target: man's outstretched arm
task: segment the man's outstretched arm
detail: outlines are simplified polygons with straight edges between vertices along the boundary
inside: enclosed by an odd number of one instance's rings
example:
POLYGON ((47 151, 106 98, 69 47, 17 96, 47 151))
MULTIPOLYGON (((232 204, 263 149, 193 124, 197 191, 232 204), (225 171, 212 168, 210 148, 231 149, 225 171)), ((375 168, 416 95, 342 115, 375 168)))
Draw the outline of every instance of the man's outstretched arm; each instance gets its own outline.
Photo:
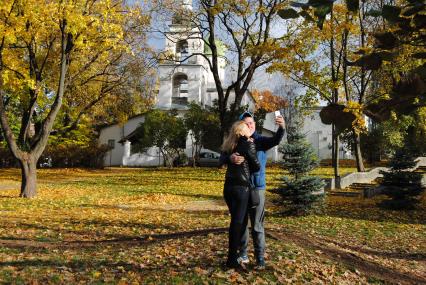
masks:
POLYGON ((284 135, 285 129, 285 123, 284 118, 280 117, 276 118, 276 122, 279 126, 279 127, 276 133, 271 137, 259 136, 261 137, 257 138, 255 142, 258 149, 259 150, 263 150, 265 151, 270 149, 275 146, 279 145, 284 135))

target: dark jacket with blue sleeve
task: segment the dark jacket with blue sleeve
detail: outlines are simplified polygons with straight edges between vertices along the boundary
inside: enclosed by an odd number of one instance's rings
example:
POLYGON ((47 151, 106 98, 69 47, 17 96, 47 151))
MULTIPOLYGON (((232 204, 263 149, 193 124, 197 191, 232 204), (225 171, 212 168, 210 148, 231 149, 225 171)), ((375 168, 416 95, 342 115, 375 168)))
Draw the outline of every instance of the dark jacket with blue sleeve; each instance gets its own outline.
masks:
MULTIPOLYGON (((277 131, 273 137, 266 137, 261 135, 256 132, 252 135, 256 147, 257 157, 260 164, 260 170, 251 174, 252 185, 253 184, 257 190, 265 190, 266 186, 266 181, 265 177, 267 157, 267 151, 280 143, 284 135, 284 129, 280 126, 277 131)), ((220 165, 232 163, 230 161, 230 155, 222 154, 220 158, 220 165)))

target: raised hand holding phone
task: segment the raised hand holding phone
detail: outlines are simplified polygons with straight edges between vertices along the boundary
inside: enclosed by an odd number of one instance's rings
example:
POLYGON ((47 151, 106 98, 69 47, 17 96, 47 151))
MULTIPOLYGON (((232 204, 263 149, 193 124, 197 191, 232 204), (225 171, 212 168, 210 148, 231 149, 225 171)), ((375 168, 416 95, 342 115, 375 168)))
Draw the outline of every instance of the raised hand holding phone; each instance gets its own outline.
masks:
POLYGON ((279 110, 278 110, 276 111, 275 112, 275 123, 283 128, 285 128, 285 121, 279 110))

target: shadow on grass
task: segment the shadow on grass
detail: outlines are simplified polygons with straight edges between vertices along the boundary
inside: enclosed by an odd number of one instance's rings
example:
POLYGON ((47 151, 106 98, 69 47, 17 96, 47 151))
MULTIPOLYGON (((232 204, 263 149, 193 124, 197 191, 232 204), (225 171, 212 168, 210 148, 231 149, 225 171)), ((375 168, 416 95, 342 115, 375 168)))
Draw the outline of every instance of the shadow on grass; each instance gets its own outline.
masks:
POLYGON ((204 194, 198 193, 187 193, 183 192, 186 190, 181 190, 182 192, 177 193, 161 191, 147 191, 142 189, 140 190, 126 190, 125 192, 129 194, 162 194, 162 195, 166 194, 180 196, 192 198, 208 200, 215 200, 215 201, 219 200, 223 201, 223 196, 221 195, 204 194))
MULTIPOLYGON (((172 225, 149 223, 119 222, 112 222, 93 220, 84 221, 80 220, 61 220, 61 227, 57 224, 51 225, 47 224, 43 225, 31 223, 19 222, 3 222, 1 227, 5 229, 14 227, 24 231, 31 230, 48 231, 55 234, 68 234, 91 237, 100 235, 103 237, 117 238, 122 236, 122 235, 104 232, 104 229, 113 229, 117 228, 126 229, 136 228, 148 230, 155 230, 159 229, 172 230, 176 230, 176 227, 172 225), (79 226, 90 228, 91 227, 97 227, 94 229, 80 230, 64 229, 62 225, 66 225, 70 227, 79 226)), ((31 240, 25 238, 7 237, 0 237, 3 240, 31 240)))
MULTIPOLYGON (((153 279, 149 284, 181 284, 185 279, 189 280, 187 284, 194 284, 195 281, 198 281, 199 274, 190 270, 195 268, 199 269, 210 270, 213 268, 221 270, 229 270, 225 266, 222 256, 213 256, 210 258, 195 255, 189 258, 188 262, 184 263, 180 263, 174 262, 173 258, 159 262, 144 263, 108 260, 103 259, 99 260, 92 258, 88 258, 73 260, 62 260, 57 258, 47 259, 35 258, 37 259, 27 259, 15 261, 8 261, 0 262, 0 268, 8 268, 12 267, 18 269, 24 269, 28 270, 32 267, 36 269, 46 268, 50 271, 71 272, 79 278, 84 277, 78 273, 94 271, 107 270, 108 274, 112 274, 116 280, 120 279, 122 275, 126 276, 130 272, 134 272, 140 275, 145 280, 153 279), (160 279, 164 279, 158 283, 154 280, 160 279), (170 275, 170 270, 173 270, 173 276, 170 275), (178 277, 178 279, 173 278, 178 277)), ((33 282, 38 279, 43 279, 46 277, 33 274, 31 278, 33 282)), ((93 283, 92 274, 85 277, 91 279, 93 283)), ((200 279, 200 282, 196 282, 195 284, 202 284, 200 279)), ((13 279, 9 281, 14 285, 13 279)), ((103 282, 93 284, 104 284, 103 282)))
MULTIPOLYGON (((336 218, 350 219, 363 221, 378 222, 391 222, 396 224, 407 225, 426 225, 426 215, 421 211, 417 211, 418 215, 407 215, 403 213, 392 215, 384 215, 382 216, 378 214, 377 215, 373 214, 366 209, 365 212, 351 212, 350 210, 338 211, 328 211, 324 213, 315 213, 316 216, 336 218)), ((288 216, 279 211, 275 211, 272 213, 268 213, 268 216, 279 218, 288 217, 288 216)))
POLYGON ((218 234, 227 232, 228 228, 210 228, 204 229, 178 232, 163 234, 144 235, 139 237, 137 236, 123 236, 119 238, 98 240, 79 240, 59 242, 42 242, 34 240, 9 238, 4 238, 0 239, 0 245, 3 247, 21 249, 27 248, 44 249, 52 249, 56 248, 61 249, 71 249, 90 248, 109 245, 113 245, 116 247, 143 246, 173 239, 188 238, 198 236, 202 236, 214 233, 218 234))
POLYGON ((395 211, 383 209, 378 206, 372 206, 370 207, 366 207, 357 210, 348 208, 346 209, 341 208, 339 209, 327 209, 323 216, 329 216, 333 217, 354 219, 361 220, 377 222, 391 222, 399 224, 426 224, 426 209, 420 209, 405 211, 395 211))
POLYGON ((162 184, 168 184, 164 181, 183 181, 187 182, 191 181, 206 182, 224 182, 224 178, 215 178, 213 179, 209 177, 182 177, 170 175, 161 175, 163 176, 152 177, 142 176, 135 179, 128 179, 130 178, 125 176, 121 177, 112 177, 103 181, 93 177, 89 177, 82 179, 76 179, 50 180, 42 181, 43 183, 60 185, 65 184, 88 185, 92 185, 125 186, 143 186, 156 184, 159 182, 162 184))
MULTIPOLYGON (((351 203, 333 201, 325 203, 321 209, 313 213, 318 216, 339 218, 359 220, 375 222, 391 222, 397 224, 419 224, 423 225, 426 224, 426 205, 419 204, 415 210, 394 210, 384 209, 375 203, 380 200, 366 200, 362 199, 354 200, 350 200, 350 198, 345 198, 351 203)), ((287 217, 288 215, 284 214, 286 209, 282 206, 278 200, 274 200, 272 204, 274 207, 274 211, 268 215, 275 217, 287 217)))

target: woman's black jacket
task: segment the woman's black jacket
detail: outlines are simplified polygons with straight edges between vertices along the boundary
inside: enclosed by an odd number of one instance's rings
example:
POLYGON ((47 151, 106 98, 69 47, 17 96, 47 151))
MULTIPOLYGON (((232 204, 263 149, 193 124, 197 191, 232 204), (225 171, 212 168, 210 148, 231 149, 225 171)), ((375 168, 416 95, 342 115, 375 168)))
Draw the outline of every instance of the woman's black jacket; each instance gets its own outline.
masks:
POLYGON ((250 178, 250 174, 259 171, 260 167, 260 164, 257 158, 255 144, 247 139, 246 137, 240 137, 240 138, 233 152, 234 153, 238 153, 245 158, 244 162, 239 165, 232 163, 228 164, 226 175, 226 182, 234 185, 251 186, 250 178))

